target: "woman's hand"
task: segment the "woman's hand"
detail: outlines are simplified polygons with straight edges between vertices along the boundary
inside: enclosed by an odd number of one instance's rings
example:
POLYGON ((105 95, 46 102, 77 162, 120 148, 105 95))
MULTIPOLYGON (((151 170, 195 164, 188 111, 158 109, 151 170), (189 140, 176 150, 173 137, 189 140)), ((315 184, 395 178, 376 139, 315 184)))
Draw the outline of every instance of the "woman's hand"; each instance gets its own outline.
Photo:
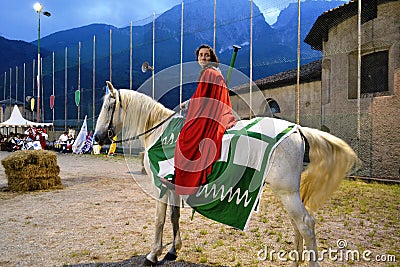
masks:
POLYGON ((180 104, 180 110, 184 110, 184 111, 188 109, 190 100, 188 100, 180 104))

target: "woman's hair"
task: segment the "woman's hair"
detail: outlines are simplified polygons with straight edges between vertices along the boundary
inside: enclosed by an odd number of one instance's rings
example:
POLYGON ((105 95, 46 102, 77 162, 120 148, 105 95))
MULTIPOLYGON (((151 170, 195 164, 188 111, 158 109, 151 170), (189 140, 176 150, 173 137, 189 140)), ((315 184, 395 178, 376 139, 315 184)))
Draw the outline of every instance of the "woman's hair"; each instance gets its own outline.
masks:
MULTIPOLYGON (((209 45, 205 44, 203 44, 201 45, 197 48, 195 52, 196 56, 196 61, 198 61, 198 57, 200 49, 205 48, 209 49, 211 60, 209 61, 216 63, 219 63, 219 60, 213 49, 209 45)), ((215 64, 217 65, 219 64, 215 64)))

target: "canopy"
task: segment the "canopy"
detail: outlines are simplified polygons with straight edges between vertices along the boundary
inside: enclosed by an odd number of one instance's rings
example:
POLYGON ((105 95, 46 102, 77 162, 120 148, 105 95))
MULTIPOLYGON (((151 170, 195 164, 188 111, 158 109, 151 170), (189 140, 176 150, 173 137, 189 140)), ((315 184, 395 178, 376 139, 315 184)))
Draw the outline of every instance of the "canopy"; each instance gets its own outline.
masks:
POLYGON ((26 127, 33 126, 40 127, 51 126, 54 124, 52 123, 43 123, 33 122, 25 119, 20 112, 18 106, 16 105, 15 104, 11 115, 9 119, 1 123, 0 122, 0 127, 15 127, 13 126, 22 127, 26 127))

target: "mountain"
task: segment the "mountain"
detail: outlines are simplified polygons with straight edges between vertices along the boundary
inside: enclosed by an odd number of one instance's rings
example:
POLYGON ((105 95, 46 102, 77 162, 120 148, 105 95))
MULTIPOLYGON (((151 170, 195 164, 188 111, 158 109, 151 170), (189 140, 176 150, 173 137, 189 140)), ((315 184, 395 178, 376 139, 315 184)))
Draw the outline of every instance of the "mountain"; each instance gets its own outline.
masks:
MULTIPOLYGON (((309 0, 301 2, 300 13, 300 23, 301 27, 300 31, 301 41, 301 50, 302 56, 300 57, 306 61, 301 63, 308 63, 310 58, 320 57, 320 52, 311 49, 309 45, 303 42, 308 33, 316 20, 322 13, 345 3, 347 1, 331 0, 333 1, 315 0, 309 0)), ((297 3, 290 3, 287 8, 281 11, 276 22, 271 26, 280 33, 278 43, 283 44, 289 47, 291 51, 290 53, 295 55, 297 52, 297 40, 298 8, 297 3)))
MULTIPOLYGON (((69 47, 83 40, 87 40, 93 38, 94 35, 102 35, 109 32, 110 29, 114 30, 114 31, 119 29, 111 25, 101 24, 91 24, 91 25, 60 31, 49 35, 41 39, 41 47, 49 49, 51 51, 63 50, 65 47, 69 47)), ((37 46, 37 40, 31 43, 37 46)))
MULTIPOLYGON (((96 36, 95 64, 96 88, 96 115, 100 109, 105 81, 111 79, 116 88, 129 88, 130 44, 130 27, 119 28, 104 24, 94 24, 58 32, 42 38, 41 45, 44 51, 55 51, 55 88, 56 104, 62 105, 67 101, 69 119, 76 120, 78 111, 74 99, 75 90, 80 86, 81 90, 81 114, 92 114, 93 36, 96 36), (81 42, 80 59, 80 84, 78 85, 78 42, 81 42), (110 74, 110 29, 112 33, 112 78, 110 74), (67 48, 68 80, 65 81, 65 62, 66 46, 67 48), (65 99, 65 85, 67 89, 67 99, 65 99)), ((265 20, 258 7, 253 3, 253 81, 286 70, 296 67, 297 49, 297 4, 291 4, 281 12, 276 23, 271 26, 265 20)), ((231 0, 217 0, 216 40, 217 54, 222 64, 229 65, 232 54, 232 45, 237 44, 242 47, 236 59, 235 67, 245 75, 249 76, 250 34, 250 5, 248 0, 238 0, 233 3, 231 0)), ((214 0, 204 0, 185 3, 184 10, 184 35, 183 62, 195 61, 194 51, 202 42, 212 45, 214 21, 213 8, 214 0)), ((180 63, 181 19, 181 5, 177 5, 156 18, 155 25, 155 73, 180 63)), ((141 65, 145 60, 152 64, 152 50, 153 26, 151 20, 146 25, 132 27, 133 38, 133 88, 137 89, 151 77, 151 72, 141 73, 141 65)), ((301 7, 301 36, 303 40, 317 17, 325 11, 344 3, 340 1, 306 0, 301 7)), ((21 57, 22 62, 32 62, 36 55, 36 41, 31 44, 14 44, 15 51, 8 53, 13 58, 21 57), (29 56, 21 53, 20 45, 34 48, 29 56)), ((52 74, 52 56, 43 59, 43 82, 45 86, 44 99, 49 99, 51 94, 52 74)), ((302 42, 301 49, 302 64, 318 59, 322 55, 302 42)), ((171 108, 175 107, 179 99, 179 88, 174 88, 165 95, 159 101, 171 108)), ((189 98, 195 88, 195 84, 185 85, 183 99, 189 98)), ((64 120, 64 110, 56 107, 56 119, 64 120)), ((156 78, 156 88, 167 90, 163 81, 156 78)), ((27 80, 32 79, 32 70, 27 70, 27 80)), ((50 120, 51 112, 46 112, 45 119, 50 120)), ((45 100, 44 105, 47 111, 49 103, 45 100)), ((179 71, 171 75, 179 78, 179 71)), ((10 51, 9 47, 0 51, 10 51)), ((226 76, 226 67, 222 72, 226 76)), ((16 61, 13 66, 21 64, 16 61)))
MULTIPOLYGON (((37 59, 37 54, 38 50, 37 46, 23 41, 17 40, 9 40, 5 38, 0 36, 0 56, 2 63, 0 66, 0 73, 4 75, 4 72, 9 72, 10 67, 15 71, 16 66, 22 67, 24 63, 31 62, 35 59, 37 59)), ((41 57, 47 57, 50 53, 44 49, 41 49, 41 57)))

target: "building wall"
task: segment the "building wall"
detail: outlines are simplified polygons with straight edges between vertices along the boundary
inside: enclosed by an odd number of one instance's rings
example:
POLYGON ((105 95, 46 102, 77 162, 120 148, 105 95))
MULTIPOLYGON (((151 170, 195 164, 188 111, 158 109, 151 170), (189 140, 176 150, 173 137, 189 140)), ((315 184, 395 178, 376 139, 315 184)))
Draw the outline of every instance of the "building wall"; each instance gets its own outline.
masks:
MULTIPOLYGON (((377 18, 362 24, 362 55, 388 48, 389 54, 389 93, 382 95, 362 94, 359 109, 357 99, 349 99, 348 90, 357 85, 357 78, 349 74, 352 62, 348 59, 357 55, 357 16, 350 18, 330 29, 328 40, 323 43, 323 55, 321 81, 300 84, 300 124, 306 126, 325 130, 341 138, 351 145, 358 154, 363 162, 362 168, 357 174, 362 176, 382 178, 391 178, 400 179, 400 121, 399 117, 400 101, 400 1, 379 4, 377 18), (360 131, 358 134, 358 125, 360 125, 360 131)), ((295 121, 296 85, 290 85, 261 91, 265 99, 272 98, 279 104, 281 112, 277 116, 290 121, 295 121)), ((238 96, 232 96, 233 107, 243 117, 247 116, 249 108, 238 96)), ((249 94, 244 93, 239 95, 248 102, 249 94)))
MULTIPOLYGON (((296 121, 296 85, 285 86, 266 90, 255 90, 252 97, 253 101, 253 113, 260 114, 265 110, 266 103, 265 100, 271 98, 279 104, 281 113, 274 114, 283 119, 294 122, 296 121)), ((320 129, 321 125, 321 81, 314 81, 300 84, 300 123, 301 125, 320 129)), ((245 102, 249 103, 249 93, 245 93, 238 96, 231 96, 231 100, 233 108, 241 118, 246 118, 250 112, 249 106, 245 104, 245 102)))
POLYGON ((328 41, 323 43, 322 95, 324 96, 322 110, 324 124, 336 135, 346 140, 355 148, 363 162, 363 167, 359 175, 374 177, 395 177, 400 178, 399 170, 400 166, 400 121, 396 113, 400 110, 399 92, 400 44, 400 1, 378 5, 378 17, 362 25, 362 55, 376 51, 389 50, 389 75, 388 79, 389 93, 382 95, 362 94, 360 101, 360 120, 358 120, 358 106, 357 99, 348 99, 348 90, 356 90, 356 88, 349 88, 357 85, 357 77, 351 72, 352 64, 351 58, 357 55, 357 16, 350 18, 330 30, 328 41), (360 141, 358 141, 358 126, 359 122, 361 126, 360 135, 360 141))
POLYGON ((388 96, 375 98, 369 107, 368 113, 371 114, 373 123, 372 132, 372 158, 370 163, 371 167, 371 176, 376 177, 400 177, 400 120, 399 116, 400 106, 400 68, 396 68, 394 76, 394 93, 392 96, 388 96))

